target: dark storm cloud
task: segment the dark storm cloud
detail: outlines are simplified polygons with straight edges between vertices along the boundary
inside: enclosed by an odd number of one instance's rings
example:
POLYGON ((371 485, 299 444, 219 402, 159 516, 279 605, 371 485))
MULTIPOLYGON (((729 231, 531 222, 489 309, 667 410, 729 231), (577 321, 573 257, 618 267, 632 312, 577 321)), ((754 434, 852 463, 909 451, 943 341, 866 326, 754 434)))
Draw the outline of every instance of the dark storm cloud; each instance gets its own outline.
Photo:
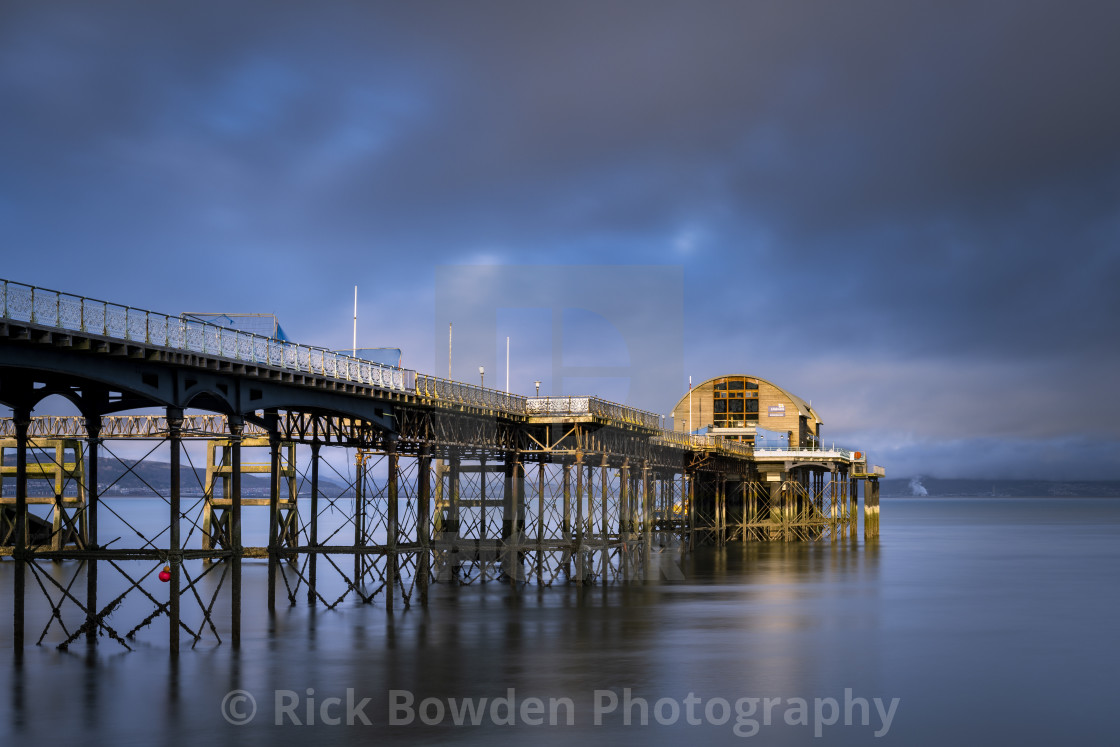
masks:
MULTIPOLYGON (((173 311, 208 306, 287 312, 297 333, 314 334, 348 314, 338 290, 353 282, 375 285, 378 308, 430 305, 431 267, 454 262, 684 264, 686 281, 687 369, 736 367, 791 381, 853 418, 878 407, 898 422, 944 437, 968 408, 926 408, 916 391, 955 377, 985 396, 985 413, 1021 412, 990 427, 999 433, 1030 430, 1039 419, 1025 404, 1039 381, 1076 381, 1095 409, 1078 403, 1036 436, 1086 431, 1117 438, 1109 372, 1116 367, 1120 314, 1120 113, 1117 9, 1109 3, 704 2, 501 3, 27 3, 5 3, 0 11, 0 228, 6 276, 173 311)), ((409 313, 381 335, 426 335, 433 325, 409 313)))

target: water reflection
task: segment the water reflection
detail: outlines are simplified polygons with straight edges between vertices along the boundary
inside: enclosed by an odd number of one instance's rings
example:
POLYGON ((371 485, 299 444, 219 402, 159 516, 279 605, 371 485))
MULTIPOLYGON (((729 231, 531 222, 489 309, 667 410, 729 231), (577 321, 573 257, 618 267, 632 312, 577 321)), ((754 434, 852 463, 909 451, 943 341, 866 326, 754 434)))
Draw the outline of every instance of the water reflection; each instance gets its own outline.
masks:
MULTIPOLYGON (((1083 522, 1075 521, 1076 505, 1025 505, 1013 520, 986 503, 958 505, 956 521, 945 521, 942 506, 929 502, 890 506, 880 543, 742 544, 702 549, 679 559, 682 580, 600 586, 511 587, 496 582, 466 587, 434 586, 429 606, 386 613, 382 606, 344 605, 334 612, 301 604, 263 614, 265 564, 246 563, 242 650, 208 644, 169 661, 164 645, 141 640, 130 654, 103 637, 92 654, 80 640, 67 652, 29 646, 22 669, 15 662, 0 669, 11 694, 0 717, 6 745, 51 739, 80 739, 89 744, 277 744, 314 742, 487 743, 531 740, 540 743, 740 743, 729 724, 625 726, 617 714, 595 727, 596 692, 658 700, 764 697, 843 698, 846 688, 859 696, 903 699, 885 743, 930 744, 991 738, 1028 744, 1091 735, 1106 727, 1108 685, 1120 661, 1116 648, 1102 647, 1098 621, 1115 618, 1119 604, 1105 593, 1120 558, 1120 503, 1083 505, 1083 522), (517 699, 570 700, 576 709, 573 726, 508 728, 488 723, 467 729, 449 723, 390 726, 389 691, 408 691, 419 702, 505 697, 511 688, 517 699), (248 725, 233 726, 220 709, 231 691, 244 691, 256 699, 257 712, 248 725), (348 696, 354 705, 369 697, 364 711, 373 726, 344 729, 323 723, 322 716, 345 714, 348 696), (297 728, 287 714, 276 727, 278 696, 299 698, 297 728), (1029 724, 1015 718, 1027 701, 1046 705, 1029 724)), ((872 733, 858 726, 832 728, 815 741, 810 728, 779 723, 760 732, 766 744, 864 744, 872 733)), ((74 568, 43 568, 66 585, 74 568)), ((1 563, 0 584, 10 594, 10 563, 1 563)), ((228 615, 214 615, 224 637, 228 615)))

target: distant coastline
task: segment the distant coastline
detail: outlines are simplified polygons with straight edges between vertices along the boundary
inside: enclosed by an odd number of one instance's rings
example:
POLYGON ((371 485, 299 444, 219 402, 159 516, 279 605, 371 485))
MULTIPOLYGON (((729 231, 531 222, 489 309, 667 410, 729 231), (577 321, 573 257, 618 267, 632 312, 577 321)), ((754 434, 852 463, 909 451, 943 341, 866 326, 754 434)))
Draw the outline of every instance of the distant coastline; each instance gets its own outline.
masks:
POLYGON ((883 498, 924 496, 933 497, 1120 497, 1120 480, 1040 480, 1018 479, 979 479, 917 477, 880 480, 880 494, 883 498))

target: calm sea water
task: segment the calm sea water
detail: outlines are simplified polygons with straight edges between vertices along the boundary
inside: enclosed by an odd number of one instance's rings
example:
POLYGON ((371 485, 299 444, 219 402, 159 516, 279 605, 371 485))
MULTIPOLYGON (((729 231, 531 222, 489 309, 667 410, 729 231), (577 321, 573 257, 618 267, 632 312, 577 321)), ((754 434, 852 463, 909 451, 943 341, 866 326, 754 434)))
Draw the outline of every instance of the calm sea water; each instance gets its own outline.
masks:
MULTIPOLYGON (((237 654, 227 645, 185 651, 177 666, 155 645, 127 654, 105 639, 90 659, 79 644, 70 653, 30 646, 20 670, 11 661, 9 620, 1 628, 0 745, 78 742, 88 745, 443 744, 679 744, 1115 744, 1120 645, 1115 634, 1120 610, 1120 499, 973 499, 884 500, 881 541, 873 545, 740 545, 697 553, 683 563, 684 580, 625 586, 512 590, 509 586, 435 587, 428 610, 395 611, 344 603, 336 612, 285 607, 271 620, 263 612, 263 564, 247 563, 243 649, 237 654)), ((0 608, 10 611, 11 562, 0 564, 0 608)))

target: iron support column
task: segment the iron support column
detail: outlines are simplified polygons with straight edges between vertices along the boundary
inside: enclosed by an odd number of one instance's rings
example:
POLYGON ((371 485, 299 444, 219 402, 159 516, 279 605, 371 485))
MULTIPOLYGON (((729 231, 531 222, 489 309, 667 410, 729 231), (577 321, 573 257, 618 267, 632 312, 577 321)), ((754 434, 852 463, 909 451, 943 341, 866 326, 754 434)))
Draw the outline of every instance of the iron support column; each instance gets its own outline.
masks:
POLYGON ((777 531, 780 536, 785 523, 783 501, 784 503, 784 491, 782 490, 784 483, 781 479, 774 481, 767 479, 765 485, 767 486, 769 497, 768 501, 769 505, 769 523, 767 540, 773 540, 775 531, 775 520, 777 520, 777 531))
POLYGON ((360 589, 365 570, 364 556, 361 551, 365 538, 364 534, 365 504, 364 492, 365 456, 361 449, 357 449, 355 457, 355 485, 354 528, 354 585, 356 589, 360 589))
POLYGON ((319 464, 321 443, 317 440, 317 420, 311 446, 311 487, 309 533, 309 544, 312 550, 308 559, 308 590, 307 599, 310 604, 314 604, 317 591, 318 523, 319 507, 319 464))
POLYGON ((562 537, 566 542, 571 542, 571 480, 572 464, 565 462, 562 468, 563 473, 562 480, 562 523, 561 527, 562 537))
POLYGON ((419 548, 418 568, 417 572, 421 605, 426 605, 428 600, 428 588, 431 562, 430 553, 431 491, 431 448, 426 442, 421 448, 418 461, 417 482, 417 537, 419 548))
POLYGON ((630 526, 629 505, 632 491, 631 476, 628 457, 624 457, 619 473, 619 532, 621 541, 629 539, 630 526))
POLYGON ((242 442, 244 426, 243 419, 239 416, 231 416, 227 419, 229 435, 230 463, 230 501, 229 540, 231 579, 231 644, 234 649, 240 649, 242 600, 242 560, 243 556, 242 535, 242 442))
POLYGON ((739 541, 746 541, 748 538, 748 531, 747 527, 748 519, 747 507, 748 495, 748 487, 749 477, 746 471, 740 472, 739 491, 739 541))
POLYGON ((513 453, 515 458, 513 472, 514 486, 514 528, 513 537, 516 544, 516 568, 518 573, 517 580, 524 581, 524 571, 523 564, 524 558, 523 545, 526 535, 525 525, 526 521, 526 505, 525 472, 522 452, 518 450, 513 453))
POLYGON ((277 418, 274 412, 269 418, 268 431, 270 458, 269 528, 267 545, 268 553, 267 596, 267 609, 269 613, 275 612, 276 588, 278 565, 278 509, 280 470, 280 458, 279 451, 280 447, 277 418))
POLYGON ((622 574, 625 580, 629 580, 629 541, 630 537, 629 528, 629 506, 632 490, 631 477, 628 457, 624 457, 623 462, 619 470, 619 484, 618 513, 620 549, 619 555, 622 574))
POLYGON ((516 554, 513 548, 517 541, 517 510, 518 499, 516 482, 517 458, 513 451, 505 454, 503 469, 503 504, 501 537, 502 543, 502 556, 503 572, 513 581, 521 580, 515 567, 516 563, 516 554))
MULTIPOLYGON (((97 550, 99 541, 98 528, 98 450, 101 427, 101 419, 99 415, 85 416, 85 424, 87 435, 86 449, 88 460, 88 466, 86 472, 86 493, 87 497, 86 514, 87 536, 85 550, 97 550)), ((86 560, 87 572, 87 623, 86 637, 89 644, 97 643, 97 597, 98 575, 97 559, 90 558, 86 560)))
MULTIPOLYGON (((479 540, 485 540, 487 535, 487 479, 486 458, 484 455, 479 457, 479 489, 480 489, 478 506, 479 510, 479 540)), ((508 489, 508 476, 506 476, 504 490, 508 489)), ((503 510, 503 520, 509 515, 503 510)), ((503 502, 505 500, 503 492, 503 502)), ((501 536, 504 538, 504 532, 501 536)))
POLYGON ((576 556, 576 574, 578 583, 584 583, 586 579, 585 559, 583 549, 583 540, 585 529, 583 518, 584 494, 583 486, 584 480, 584 471, 582 461, 582 454, 577 453, 575 461, 576 482, 575 490, 576 519, 574 544, 576 556))
POLYGON ((14 524, 13 553, 15 561, 14 595, 13 606, 13 646, 16 659, 22 661, 25 631, 25 580, 27 557, 27 461, 28 431, 30 424, 30 408, 24 407, 13 408, 13 422, 16 433, 17 450, 16 459, 16 498, 14 524))
POLYGON ((652 548, 651 493, 650 469, 647 461, 643 459, 641 469, 642 479, 641 521, 642 543, 642 554, 643 568, 646 578, 650 578, 650 569, 652 548))
POLYGON ((542 577, 544 560, 543 544, 545 529, 545 464, 543 460, 537 462, 537 521, 536 544, 536 567, 538 588, 544 582, 542 577))
POLYGON ((170 452, 170 496, 169 559, 171 568, 169 617, 170 621, 169 643, 172 658, 177 657, 179 652, 180 603, 181 575, 181 547, 180 526, 181 512, 180 481, 181 459, 181 431, 183 419, 182 409, 168 406, 167 411, 170 452))
POLYGON ((715 510, 716 546, 724 546, 724 526, 725 516, 726 486, 725 475, 721 472, 717 472, 715 476, 716 480, 715 510))
POLYGON ((571 479, 572 465, 565 461, 562 467, 562 506, 561 535, 565 549, 565 557, 569 560, 565 564, 565 571, 570 582, 571 576, 571 548, 572 544, 571 517, 571 479))
POLYGON ((858 479, 853 477, 850 481, 848 501, 849 505, 848 520, 850 533, 853 540, 857 538, 857 520, 859 497, 859 483, 858 479))
POLYGON ((600 524, 602 544, 600 559, 601 581, 606 584, 609 559, 609 529, 608 496, 609 483, 608 476, 608 461, 605 452, 601 458, 600 473, 600 524))
POLYGON ((696 548, 697 534, 697 506, 696 475, 694 472, 685 477, 688 481, 689 511, 689 550, 696 548))
POLYGON ((451 544, 449 550, 452 579, 458 580, 460 572, 459 541, 460 529, 460 469, 461 463, 458 451, 453 449, 449 458, 449 480, 448 491, 449 495, 448 508, 448 519, 445 533, 451 536, 451 544))
POLYGON ((387 455, 388 468, 387 481, 386 549, 386 606, 389 611, 393 609, 398 570, 397 548, 398 544, 398 495, 399 457, 397 451, 396 440, 391 438, 388 442, 387 455))
POLYGON ((878 532, 878 499, 879 487, 877 478, 871 478, 865 481, 864 500, 864 535, 865 541, 877 536, 878 532))
POLYGON ((833 540, 837 538, 837 527, 838 513, 837 509, 838 473, 835 467, 830 471, 829 490, 829 525, 833 540))

